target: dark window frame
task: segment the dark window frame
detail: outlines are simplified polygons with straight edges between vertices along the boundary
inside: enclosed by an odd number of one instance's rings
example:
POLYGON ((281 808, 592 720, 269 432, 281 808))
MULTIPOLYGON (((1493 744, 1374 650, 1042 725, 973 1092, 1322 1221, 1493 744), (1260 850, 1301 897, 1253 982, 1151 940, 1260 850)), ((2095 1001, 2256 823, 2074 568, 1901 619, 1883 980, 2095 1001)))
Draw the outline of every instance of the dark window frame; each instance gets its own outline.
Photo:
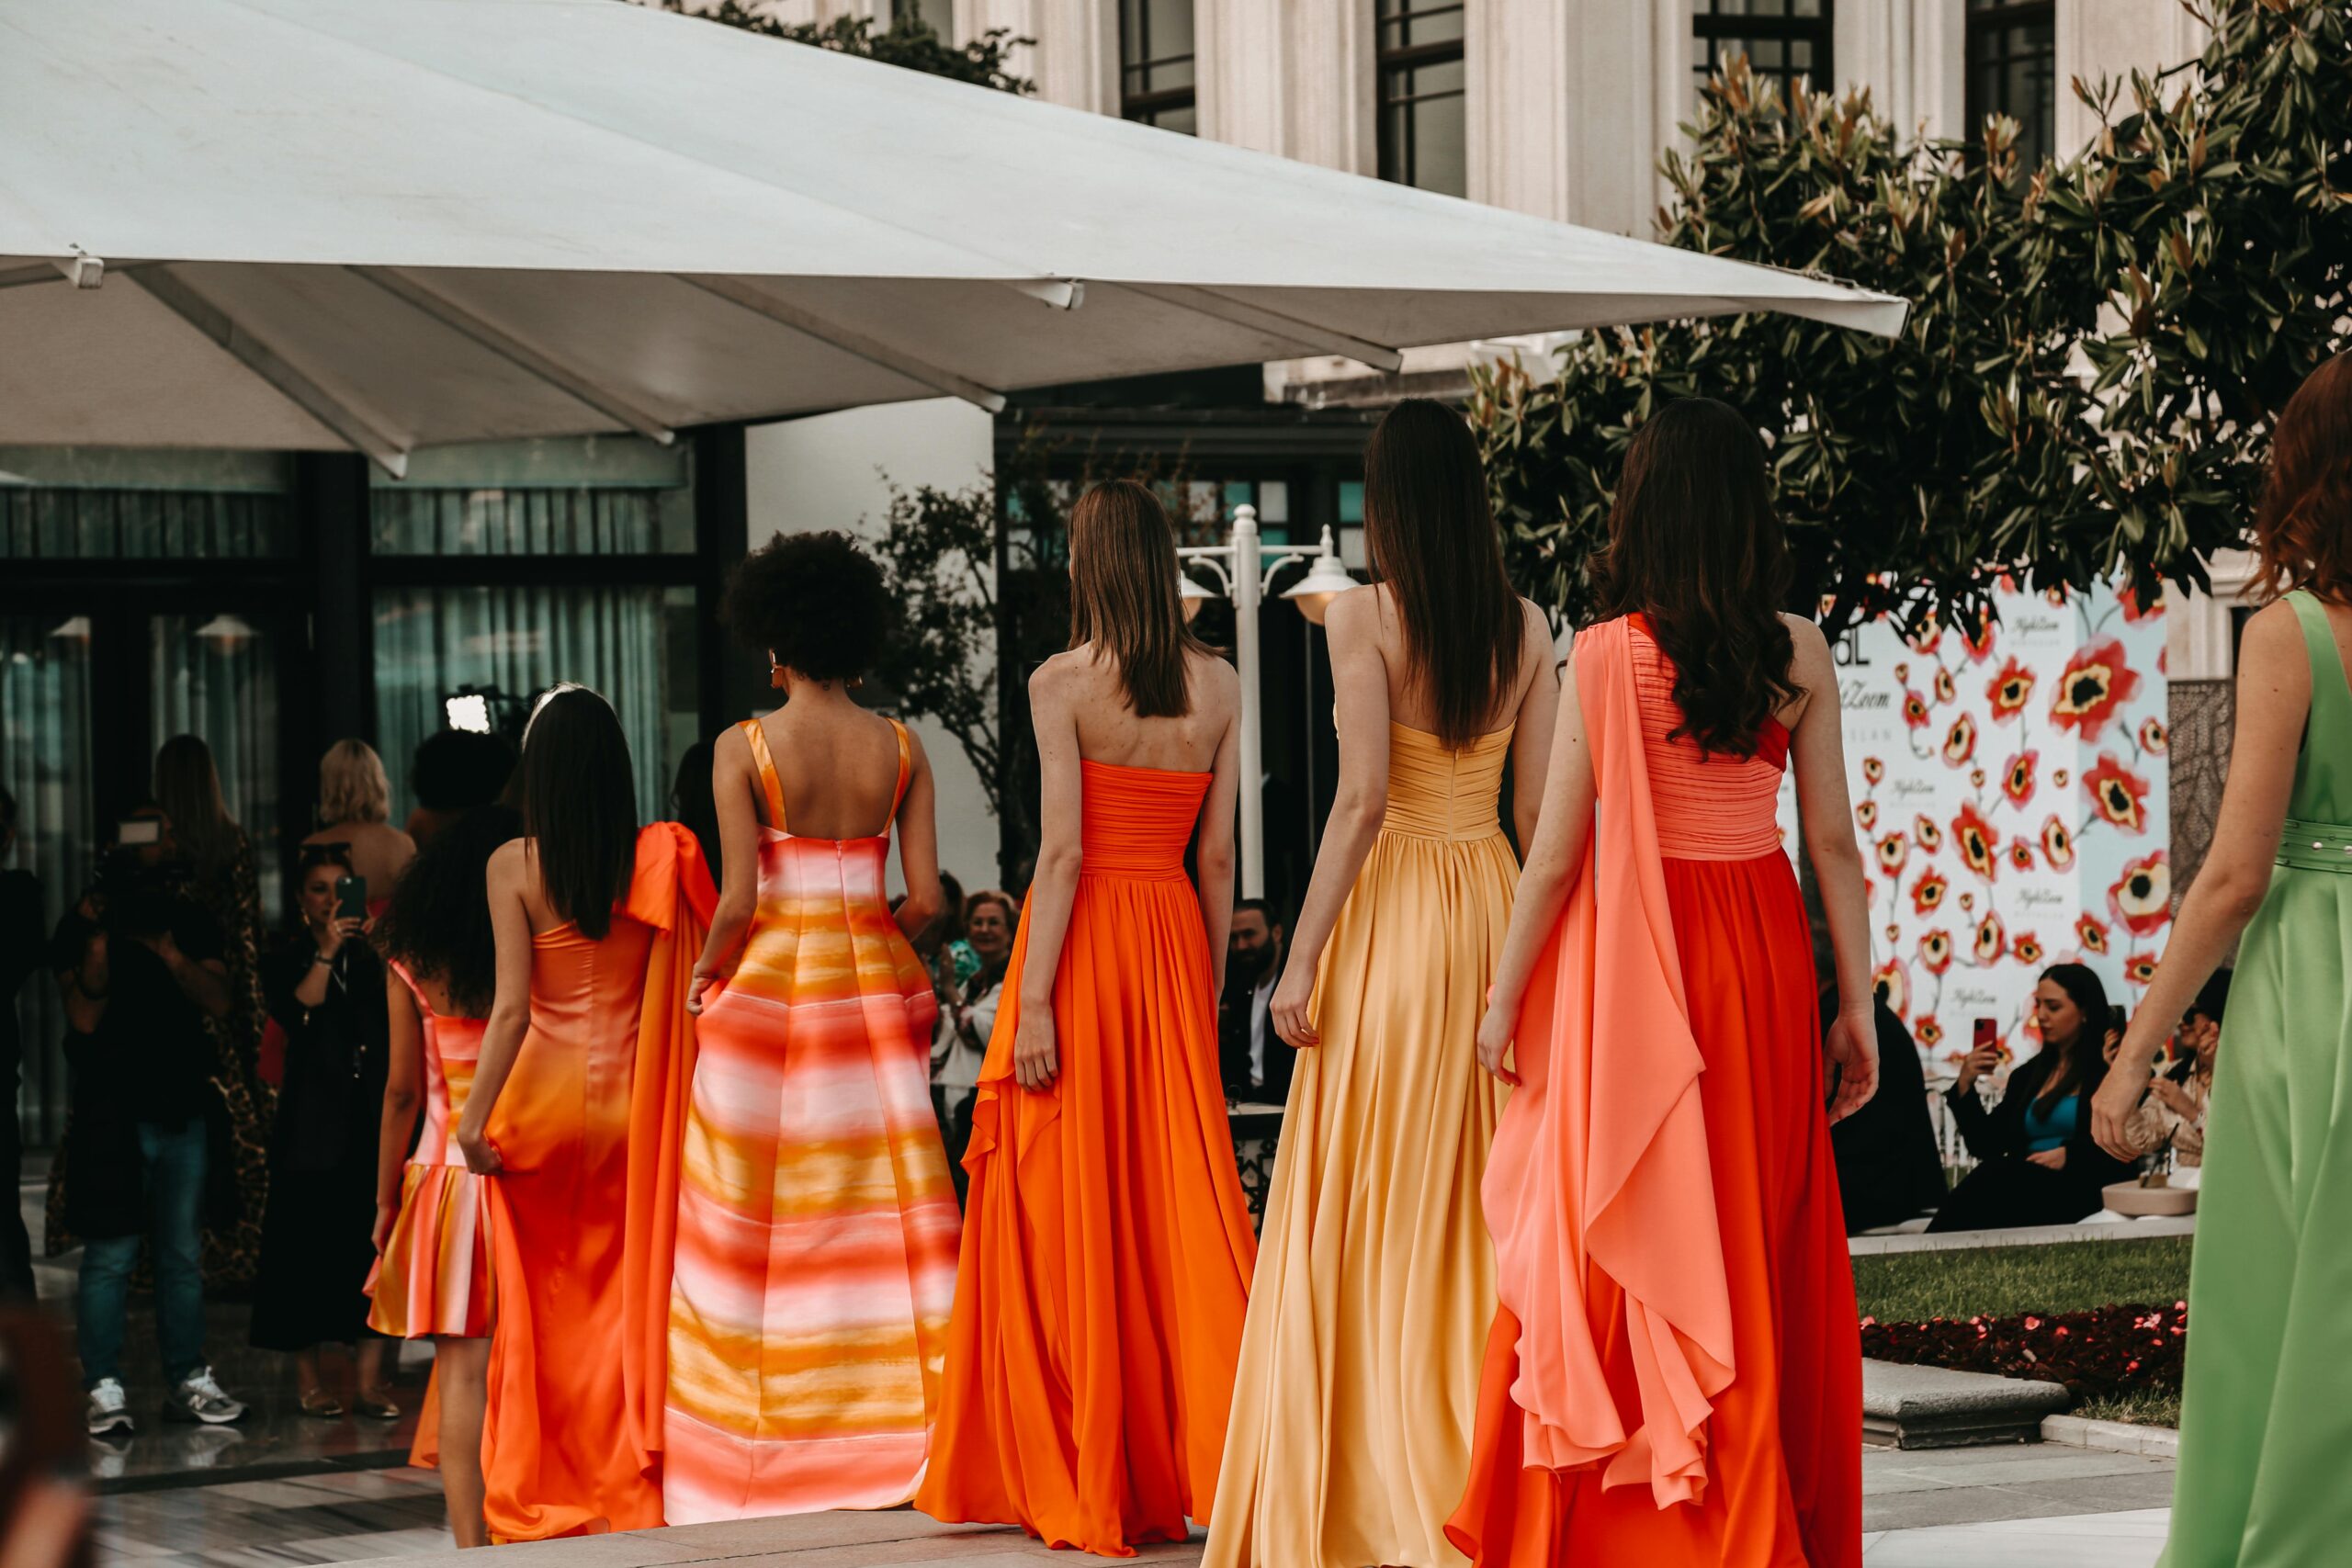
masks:
POLYGON ((1784 106, 1799 76, 1805 77, 1815 90, 1836 90, 1835 0, 1822 0, 1818 16, 1720 14, 1711 9, 1713 0, 1698 0, 1699 8, 1693 16, 1692 39, 1702 46, 1693 63, 1694 73, 1702 83, 1719 66, 1725 53, 1720 46, 1768 39, 1782 42, 1807 41, 1813 46, 1814 62, 1802 69, 1758 65, 1749 54, 1751 72, 1772 79, 1781 85, 1784 106))
POLYGON ((1159 56, 1150 53, 1151 0, 1120 0, 1118 17, 1120 63, 1120 118, 1159 127, 1162 117, 1183 110, 1197 111, 1197 48, 1188 53, 1159 56), (1160 70, 1185 63, 1193 65, 1193 79, 1181 85, 1159 87, 1138 86, 1138 83, 1148 84, 1160 70), (1131 25, 1134 58, 1130 60, 1131 25))
POLYGON ((1420 188, 1417 181, 1419 151, 1411 133, 1411 116, 1405 115, 1402 140, 1392 127, 1391 108, 1454 97, 1466 99, 1466 86, 1444 93, 1392 95, 1391 85, 1418 70, 1450 62, 1465 63, 1465 39, 1462 31, 1450 38, 1396 44, 1387 43, 1385 35, 1394 28, 1408 32, 1414 24, 1447 15, 1461 16, 1466 31, 1467 0, 1399 0, 1399 14, 1388 17, 1375 7, 1375 110, 1378 175, 1384 180, 1420 188))
POLYGON ((2042 157, 2054 152, 2056 104, 2055 0, 1999 0, 1990 5, 1970 4, 1966 9, 1962 56, 1964 111, 1968 142, 1978 143, 1986 118, 1999 112, 2019 123, 2019 147, 2039 143, 2042 157), (1996 83, 2006 84, 2007 65, 2045 52, 2050 63, 2051 97, 2048 105, 2034 105, 2030 114, 2006 101, 2006 93, 1988 89, 1987 75, 1996 83), (2008 46, 2016 29, 2037 27, 2050 29, 2047 51, 2014 51, 2008 46), (1998 53, 1989 62, 1978 59, 1978 40, 1988 34, 1998 39, 1998 53), (2046 106, 2053 123, 2039 123, 2039 113, 2046 106))

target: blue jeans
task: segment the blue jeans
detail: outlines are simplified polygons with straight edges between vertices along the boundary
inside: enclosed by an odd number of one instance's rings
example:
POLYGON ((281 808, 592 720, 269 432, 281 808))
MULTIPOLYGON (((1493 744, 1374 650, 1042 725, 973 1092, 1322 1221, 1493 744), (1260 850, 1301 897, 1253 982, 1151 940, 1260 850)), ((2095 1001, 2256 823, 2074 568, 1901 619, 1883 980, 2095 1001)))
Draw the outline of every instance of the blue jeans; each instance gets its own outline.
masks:
MULTIPOLYGON (((204 1365, 204 1317, 199 1218, 207 1165, 207 1126, 198 1115, 179 1126, 141 1122, 137 1128, 148 1199, 152 1205, 154 1273, 158 1336, 166 1383, 173 1387, 204 1365)), ((130 1288, 141 1237, 133 1235, 85 1242, 76 1303, 77 1335, 85 1388, 119 1375, 130 1288)))

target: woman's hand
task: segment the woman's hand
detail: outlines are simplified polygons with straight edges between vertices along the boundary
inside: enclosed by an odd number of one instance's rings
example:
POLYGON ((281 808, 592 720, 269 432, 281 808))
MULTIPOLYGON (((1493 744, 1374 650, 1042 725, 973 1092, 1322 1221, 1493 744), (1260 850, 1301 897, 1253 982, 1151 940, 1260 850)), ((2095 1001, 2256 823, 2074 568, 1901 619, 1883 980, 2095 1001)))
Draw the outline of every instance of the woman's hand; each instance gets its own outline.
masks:
POLYGON ((1269 1003, 1269 1018, 1281 1040, 1295 1050, 1318 1046, 1321 1041, 1311 1012, 1315 965, 1300 963, 1295 953, 1286 965, 1269 1003))
POLYGON ((1049 1006, 1034 1007, 1023 1004, 1014 1038, 1013 1063, 1015 1081, 1023 1089, 1040 1092, 1052 1089, 1059 1071, 1056 1033, 1049 1006))
POLYGON ((503 1161, 495 1146, 488 1140, 485 1129, 479 1125, 470 1125, 462 1120, 455 1134, 469 1170, 474 1174, 486 1176, 498 1174, 503 1168, 503 1161))
POLYGON ((1863 1108, 1877 1091, 1879 1067, 1875 1018, 1872 1008, 1861 1007, 1842 1010, 1825 1038, 1826 1061, 1838 1069, 1838 1089, 1828 1110, 1828 1120, 1834 1124, 1863 1108))
POLYGON ((1954 1087, 1957 1092, 1964 1095, 1972 1090, 1979 1078, 1996 1070, 1998 1065, 1999 1055, 1997 1045, 1989 1043, 1973 1048, 1962 1063, 1954 1087))
POLYGON ((1518 1010, 1498 1008, 1490 1001, 1483 1015, 1476 1032, 1476 1051, 1480 1066, 1501 1083, 1516 1087, 1522 1081, 1513 1066, 1506 1065, 1506 1058, 1512 1054, 1518 1010))
POLYGON ((371 1238, 374 1249, 379 1257, 384 1253, 401 1211, 401 1204, 396 1201, 379 1201, 377 1210, 377 1216, 371 1238))
POLYGON ((2028 1163, 2055 1171, 2064 1169, 2066 1164, 2067 1149, 2062 1145, 2052 1149, 2029 1154, 2025 1157, 2028 1163))
POLYGON ((326 922, 320 931, 316 939, 320 955, 332 961, 345 943, 362 934, 366 921, 357 917, 338 917, 326 922))
POLYGON ((2129 1074, 2110 1070, 2093 1097, 2091 1108, 2092 1136, 2098 1145, 2113 1157, 2126 1162, 2136 1161, 2140 1152, 2129 1126, 2146 1089, 2146 1082, 2136 1084, 2127 1081, 2129 1074))
POLYGON ((705 1005, 704 994, 707 987, 722 983, 727 976, 697 968, 691 974, 689 994, 686 1002, 686 1010, 690 1016, 700 1017, 705 1005))

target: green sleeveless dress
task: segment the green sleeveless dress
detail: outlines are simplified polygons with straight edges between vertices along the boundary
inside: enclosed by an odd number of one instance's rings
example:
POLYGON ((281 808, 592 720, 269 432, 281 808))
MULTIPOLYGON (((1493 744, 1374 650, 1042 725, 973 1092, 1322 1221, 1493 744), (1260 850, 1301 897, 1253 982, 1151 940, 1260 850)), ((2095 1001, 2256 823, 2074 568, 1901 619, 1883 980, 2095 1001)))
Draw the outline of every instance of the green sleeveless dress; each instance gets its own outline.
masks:
POLYGON ((2302 630, 2312 671, 2312 704, 2273 882, 2240 947, 2211 1101, 2191 1282, 2181 1452, 2165 1568, 2263 1568, 2352 1562, 2352 691, 2323 609, 2306 592, 2288 594, 2302 630))

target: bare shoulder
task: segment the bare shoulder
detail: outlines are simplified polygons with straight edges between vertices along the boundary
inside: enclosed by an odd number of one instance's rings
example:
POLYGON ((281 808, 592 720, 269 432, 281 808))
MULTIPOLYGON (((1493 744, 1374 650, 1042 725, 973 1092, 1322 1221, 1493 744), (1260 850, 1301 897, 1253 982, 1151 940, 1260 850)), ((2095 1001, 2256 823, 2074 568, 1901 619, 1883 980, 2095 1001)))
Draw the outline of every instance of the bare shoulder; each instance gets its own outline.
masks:
POLYGON ((1204 649, 1192 652, 1188 657, 1188 676, 1192 694, 1196 701, 1212 712, 1226 715, 1238 711, 1240 693, 1239 678, 1235 667, 1223 659, 1204 649))
POLYGON ((1338 595, 1328 607, 1325 624, 1327 634, 1335 637, 1373 638, 1377 637, 1382 605, 1382 591, 1378 583, 1353 588, 1338 595))
POLYGON ((714 742, 713 755, 714 768, 746 769, 752 765, 750 740, 739 725, 729 725, 718 734, 714 742))
POLYGON ((2300 619, 2292 604, 2282 596, 2254 613, 2245 624, 2242 647, 2252 647, 2258 641, 2268 644, 2274 650, 2290 646, 2300 647, 2303 641, 2300 619))
POLYGON ((1816 659, 1826 664, 1829 658, 1827 639, 1817 623, 1801 615, 1783 611, 1780 617, 1791 635, 1797 664, 1802 668, 1808 660, 1816 659))
POLYGON ((902 718, 897 722, 907 737, 910 767, 919 770, 927 765, 927 754, 920 733, 914 725, 902 718))
POLYGON ((1030 675, 1026 687, 1034 705, 1044 699, 1067 699, 1083 678, 1091 662, 1087 649, 1080 649, 1055 654, 1043 660, 1030 675))
POLYGON ((526 874, 527 840, 519 837, 506 841, 493 850, 487 863, 487 886, 493 890, 520 889, 526 874))
POLYGON ((2289 692, 2301 692, 2309 684, 2310 662, 2303 629, 2294 606, 2281 597, 2250 615, 2242 633, 2238 660, 2241 683, 2271 684, 2289 692))

